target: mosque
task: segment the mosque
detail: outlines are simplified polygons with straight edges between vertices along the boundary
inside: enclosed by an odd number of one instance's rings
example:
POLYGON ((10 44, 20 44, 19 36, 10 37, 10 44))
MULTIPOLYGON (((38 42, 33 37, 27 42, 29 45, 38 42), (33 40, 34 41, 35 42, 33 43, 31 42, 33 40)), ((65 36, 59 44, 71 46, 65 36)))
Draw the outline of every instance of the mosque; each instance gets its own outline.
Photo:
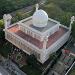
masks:
POLYGON ((71 23, 69 27, 63 25, 59 22, 48 17, 48 15, 44 10, 40 9, 38 9, 39 7, 37 3, 36 5, 36 10, 33 15, 16 23, 12 24, 11 25, 11 20, 12 16, 9 14, 5 14, 3 17, 5 24, 5 30, 4 28, 5 34, 5 39, 7 40, 18 48, 20 49, 27 54, 30 55, 34 54, 38 61, 42 63, 42 64, 46 61, 47 61, 51 53, 52 54, 54 52, 55 52, 66 43, 70 35, 71 31, 71 23))

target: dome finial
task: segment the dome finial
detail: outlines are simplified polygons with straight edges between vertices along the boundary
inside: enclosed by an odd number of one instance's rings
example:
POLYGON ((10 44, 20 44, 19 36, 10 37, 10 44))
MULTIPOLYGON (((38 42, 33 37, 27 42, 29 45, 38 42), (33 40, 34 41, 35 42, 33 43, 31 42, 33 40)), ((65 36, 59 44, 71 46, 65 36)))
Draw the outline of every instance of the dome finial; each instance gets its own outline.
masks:
POLYGON ((36 12, 38 10, 39 6, 38 2, 36 5, 36 12))

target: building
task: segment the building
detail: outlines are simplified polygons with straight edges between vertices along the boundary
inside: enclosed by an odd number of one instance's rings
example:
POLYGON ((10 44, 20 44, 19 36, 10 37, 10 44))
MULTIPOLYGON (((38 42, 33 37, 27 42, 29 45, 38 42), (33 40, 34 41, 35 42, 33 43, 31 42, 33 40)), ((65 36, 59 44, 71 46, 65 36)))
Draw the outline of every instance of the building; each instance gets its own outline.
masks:
POLYGON ((67 27, 61 24, 59 24, 61 23, 48 17, 48 15, 44 10, 40 9, 38 9, 38 5, 36 5, 36 10, 33 15, 14 24, 10 25, 11 19, 12 18, 8 13, 6 16, 6 14, 3 16, 5 24, 5 39, 7 40, 14 45, 29 55, 34 54, 39 62, 44 63, 49 57, 51 53, 52 55, 52 53, 57 51, 59 48, 63 46, 63 44, 65 44, 69 37, 71 32, 71 24, 70 27, 67 27))
POLYGON ((0 67, 0 75, 10 75, 1 65, 0 67))
POLYGON ((3 60, 0 64, 0 75, 27 75, 27 74, 20 70, 16 64, 15 64, 11 61, 7 59, 6 58, 4 62, 3 60))

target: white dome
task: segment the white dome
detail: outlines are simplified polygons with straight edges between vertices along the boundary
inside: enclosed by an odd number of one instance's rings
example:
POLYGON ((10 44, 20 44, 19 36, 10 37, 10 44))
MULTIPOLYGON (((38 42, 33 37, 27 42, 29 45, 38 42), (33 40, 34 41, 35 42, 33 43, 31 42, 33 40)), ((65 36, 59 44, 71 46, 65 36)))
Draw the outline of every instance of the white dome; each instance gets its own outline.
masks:
POLYGON ((47 13, 43 10, 39 9, 41 10, 37 10, 33 15, 32 20, 34 26, 39 27, 45 27, 46 26, 48 21, 48 17, 47 13))

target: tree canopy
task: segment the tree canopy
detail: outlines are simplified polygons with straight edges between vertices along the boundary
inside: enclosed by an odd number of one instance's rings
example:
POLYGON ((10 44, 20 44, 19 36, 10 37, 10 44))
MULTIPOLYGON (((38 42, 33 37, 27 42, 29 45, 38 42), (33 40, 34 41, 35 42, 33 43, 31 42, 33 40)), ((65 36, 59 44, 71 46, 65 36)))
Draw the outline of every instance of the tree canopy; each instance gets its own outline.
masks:
POLYGON ((1 0, 0 3, 0 18, 2 18, 2 15, 6 13, 9 13, 18 9, 31 5, 37 2, 35 1, 37 0, 1 0))
MULTIPOLYGON (((68 26, 69 26, 70 22, 70 18, 73 16, 75 16, 75 0, 47 0, 45 4, 42 8, 48 13, 49 17, 54 19, 58 21, 62 24, 68 26)), ((72 26, 72 34, 75 39, 75 22, 72 26)))

